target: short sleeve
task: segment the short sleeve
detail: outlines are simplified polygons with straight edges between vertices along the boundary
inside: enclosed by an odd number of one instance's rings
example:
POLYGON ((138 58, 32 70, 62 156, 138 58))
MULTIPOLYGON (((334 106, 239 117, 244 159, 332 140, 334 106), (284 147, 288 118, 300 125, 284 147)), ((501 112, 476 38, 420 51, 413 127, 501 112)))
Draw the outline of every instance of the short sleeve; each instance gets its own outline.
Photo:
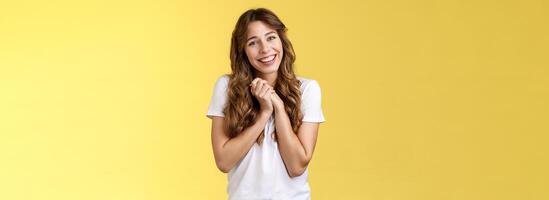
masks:
POLYGON ((223 111, 227 97, 227 88, 229 79, 230 78, 226 75, 219 77, 215 84, 208 109, 206 116, 211 119, 213 116, 217 116, 224 117, 224 115, 223 111))
POLYGON ((320 123, 325 121, 322 109, 321 102, 321 92, 319 84, 314 80, 310 80, 303 90, 301 107, 303 114, 303 122, 313 122, 320 123))

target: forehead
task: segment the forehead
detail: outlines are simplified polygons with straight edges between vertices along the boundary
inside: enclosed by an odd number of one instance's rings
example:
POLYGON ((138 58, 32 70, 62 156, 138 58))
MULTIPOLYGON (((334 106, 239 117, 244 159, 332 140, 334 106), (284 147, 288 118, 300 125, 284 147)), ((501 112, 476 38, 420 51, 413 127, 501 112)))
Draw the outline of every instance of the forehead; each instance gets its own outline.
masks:
POLYGON ((247 28, 247 38, 249 38, 255 36, 263 36, 267 33, 274 31, 276 34, 276 30, 272 28, 267 24, 261 21, 254 21, 249 24, 247 28))

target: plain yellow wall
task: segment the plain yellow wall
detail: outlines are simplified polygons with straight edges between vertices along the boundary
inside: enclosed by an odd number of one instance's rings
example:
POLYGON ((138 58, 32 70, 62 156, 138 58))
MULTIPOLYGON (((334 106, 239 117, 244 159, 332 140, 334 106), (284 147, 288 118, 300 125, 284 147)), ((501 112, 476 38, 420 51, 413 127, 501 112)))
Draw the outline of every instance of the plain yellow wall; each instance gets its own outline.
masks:
POLYGON ((5 1, 0 4, 0 200, 119 200, 226 199, 226 175, 216 170, 210 143, 210 121, 205 115, 215 80, 230 70, 228 57, 230 34, 239 15, 249 8, 266 7, 276 12, 286 24, 297 55, 297 74, 315 79, 321 84, 326 122, 321 125, 315 155, 309 169, 313 199, 431 200, 450 199, 549 199, 549 139, 549 28, 549 3, 541 0, 519 1, 343 1, 203 1, 189 2, 173 0, 131 1, 127 0, 79 1, 60 0, 56 1, 5 1))

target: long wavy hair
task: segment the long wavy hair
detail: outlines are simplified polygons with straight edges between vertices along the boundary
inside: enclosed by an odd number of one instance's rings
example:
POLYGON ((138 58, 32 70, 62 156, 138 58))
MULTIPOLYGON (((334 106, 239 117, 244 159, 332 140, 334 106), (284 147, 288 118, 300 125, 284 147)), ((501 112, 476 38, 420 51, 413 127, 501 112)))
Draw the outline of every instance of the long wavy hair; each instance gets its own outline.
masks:
MULTIPOLYGON (((252 94, 248 86, 253 80, 256 75, 253 67, 249 61, 245 51, 245 46, 248 26, 251 22, 260 21, 266 24, 271 28, 275 30, 282 42, 283 54, 280 65, 277 72, 277 77, 274 89, 283 101, 285 108, 290 120, 293 132, 297 134, 298 130, 302 123, 303 114, 300 109, 301 103, 300 81, 297 78, 294 72, 294 63, 296 57, 291 43, 286 34, 287 28, 277 16, 270 10, 263 8, 246 10, 239 18, 232 34, 231 42, 230 55, 232 74, 229 75, 229 79, 227 95, 227 103, 223 111, 225 116, 226 128, 229 137, 234 138, 245 129, 253 124, 260 111, 260 105, 258 101, 252 94)), ((263 130, 257 140, 258 144, 262 143, 265 134, 263 130)), ((274 140, 277 140, 275 133, 274 135, 274 140)))

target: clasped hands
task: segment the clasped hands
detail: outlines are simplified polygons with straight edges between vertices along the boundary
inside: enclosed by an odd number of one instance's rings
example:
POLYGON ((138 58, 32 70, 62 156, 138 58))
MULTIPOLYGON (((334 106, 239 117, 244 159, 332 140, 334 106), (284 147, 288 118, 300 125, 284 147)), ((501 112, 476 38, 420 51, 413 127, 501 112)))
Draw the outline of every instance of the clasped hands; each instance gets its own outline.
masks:
POLYGON ((284 104, 282 100, 278 95, 272 86, 270 86, 266 80, 259 78, 255 78, 250 85, 250 89, 253 96, 259 101, 260 107, 260 112, 270 115, 274 110, 278 110, 280 109, 284 110, 284 104))

